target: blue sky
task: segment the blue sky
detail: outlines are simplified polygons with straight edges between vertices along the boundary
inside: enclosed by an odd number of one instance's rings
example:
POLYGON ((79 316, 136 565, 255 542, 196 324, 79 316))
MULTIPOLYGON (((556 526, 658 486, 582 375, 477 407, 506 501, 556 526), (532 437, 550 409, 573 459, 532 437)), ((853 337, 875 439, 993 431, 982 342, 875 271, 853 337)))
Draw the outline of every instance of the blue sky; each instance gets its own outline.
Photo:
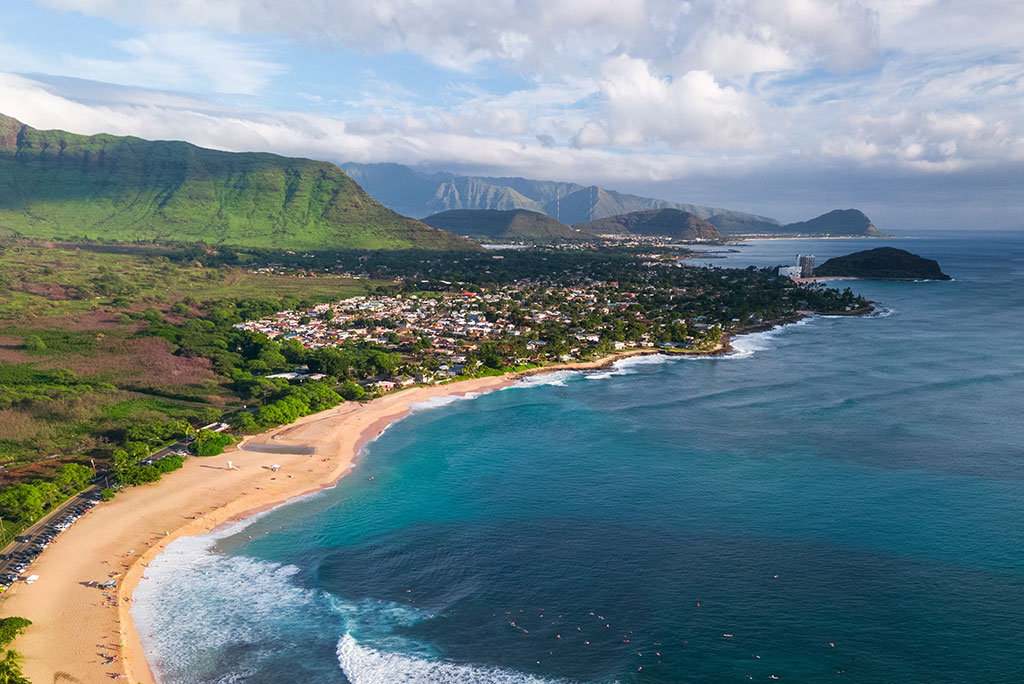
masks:
POLYGON ((10 4, 0 27, 0 111, 34 126, 188 141, 227 150, 263 150, 336 161, 391 161, 434 169, 593 183, 649 196, 753 211, 786 221, 804 219, 837 207, 861 207, 881 229, 1024 228, 1024 3, 982 0, 496 0, 398 0, 253 2, 246 0, 38 0, 10 4))

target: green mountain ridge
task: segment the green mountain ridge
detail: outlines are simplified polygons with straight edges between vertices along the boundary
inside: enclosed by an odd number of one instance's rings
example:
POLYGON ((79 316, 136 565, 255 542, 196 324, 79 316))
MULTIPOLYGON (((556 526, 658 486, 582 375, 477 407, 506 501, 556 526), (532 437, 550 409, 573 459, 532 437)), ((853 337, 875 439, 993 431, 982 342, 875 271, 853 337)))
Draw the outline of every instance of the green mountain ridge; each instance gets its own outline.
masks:
POLYGON ((579 224, 573 227, 585 232, 598 235, 622 235, 657 236, 686 241, 719 241, 723 238, 714 225, 690 213, 676 209, 667 208, 632 212, 579 224))
POLYGON ((46 239, 86 239, 119 242, 152 241, 195 242, 233 246, 290 249, 410 249, 477 250, 477 244, 400 215, 378 203, 336 165, 326 162, 254 152, 236 153, 211 150, 180 141, 154 141, 103 134, 86 136, 59 130, 40 131, 0 113, 0 234, 46 239))
POLYGON ((502 240, 521 240, 531 242, 576 241, 591 239, 592 235, 587 234, 561 223, 542 213, 522 209, 502 210, 472 210, 464 209, 441 212, 422 219, 426 224, 455 234, 502 240))

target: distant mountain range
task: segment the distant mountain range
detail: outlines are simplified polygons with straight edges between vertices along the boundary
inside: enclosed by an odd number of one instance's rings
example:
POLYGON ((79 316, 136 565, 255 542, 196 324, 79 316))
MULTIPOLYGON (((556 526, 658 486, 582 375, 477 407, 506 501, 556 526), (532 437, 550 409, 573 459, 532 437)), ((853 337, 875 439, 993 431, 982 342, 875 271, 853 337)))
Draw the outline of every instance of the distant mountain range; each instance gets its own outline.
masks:
POLYGON ((652 209, 619 215, 579 224, 573 227, 583 232, 598 235, 631 235, 665 237, 681 241, 718 241, 723 238, 714 225, 688 212, 676 209, 652 209))
POLYGON ((675 209, 657 209, 632 212, 580 224, 570 227, 542 213, 521 209, 507 210, 451 210, 438 213, 421 219, 428 225, 454 233, 482 240, 529 242, 537 243, 576 242, 615 236, 640 236, 666 238, 679 241, 718 241, 723 238, 713 225, 690 213, 675 209))
POLYGON ((567 225, 572 225, 637 211, 668 208, 684 211, 703 219, 721 215, 737 225, 743 224, 780 226, 779 222, 770 218, 712 207, 679 203, 621 193, 596 186, 584 186, 572 183, 534 180, 516 177, 464 176, 445 172, 427 173, 397 164, 384 163, 372 164, 346 163, 340 167, 379 201, 400 213, 419 218, 443 211, 457 209, 494 209, 501 210, 524 209, 545 214, 567 225))
POLYGON ((399 213, 418 218, 450 210, 504 210, 523 209, 544 214, 565 224, 577 226, 601 219, 654 209, 673 209, 691 214, 710 223, 724 236, 751 235, 836 235, 881 236, 868 219, 858 210, 835 210, 810 221, 784 225, 772 218, 723 208, 681 203, 621 193, 600 187, 553 181, 540 181, 517 177, 466 176, 444 172, 425 172, 394 163, 346 163, 340 167, 377 200, 399 213))
POLYGON ((475 243, 398 214, 375 201, 334 164, 262 153, 230 153, 201 148, 184 142, 156 141, 108 135, 83 136, 58 130, 40 131, 0 114, 0 235, 69 240, 205 242, 211 244, 288 249, 480 249, 475 243))
POLYGON ((592 239, 594 235, 589 235, 559 222, 542 213, 520 209, 511 210, 452 210, 438 213, 421 219, 428 225, 459 235, 464 235, 479 239, 498 240, 511 240, 546 243, 592 239))
POLYGON ((0 235, 66 240, 87 239, 117 242, 168 241, 283 249, 479 249, 478 245, 458 235, 544 241, 577 239, 595 231, 658 235, 680 239, 714 239, 712 229, 724 235, 881 235, 864 214, 854 209, 833 211, 810 221, 785 225, 767 217, 704 206, 684 204, 620 193, 595 186, 517 178, 470 177, 444 173, 427 174, 396 164, 345 164, 342 169, 331 163, 264 153, 229 153, 202 148, 188 143, 106 135, 83 136, 59 130, 40 131, 0 113, 0 235), (452 214, 430 222, 437 228, 401 214, 416 216, 467 209, 494 211, 489 216, 452 214), (614 216, 619 225, 590 223, 614 216))

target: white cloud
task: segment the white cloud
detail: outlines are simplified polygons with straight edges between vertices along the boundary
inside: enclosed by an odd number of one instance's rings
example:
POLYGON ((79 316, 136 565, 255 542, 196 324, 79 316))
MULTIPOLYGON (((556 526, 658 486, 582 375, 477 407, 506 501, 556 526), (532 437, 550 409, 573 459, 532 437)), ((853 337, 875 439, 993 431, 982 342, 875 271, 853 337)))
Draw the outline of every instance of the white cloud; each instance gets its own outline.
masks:
POLYGON ((0 52, 3 56, 3 68, 8 71, 43 73, 155 89, 252 95, 259 92, 273 79, 289 70, 285 65, 268 57, 264 50, 244 41, 216 36, 201 32, 180 30, 145 33, 126 39, 109 42, 104 46, 114 48, 115 56, 96 57, 90 54, 76 54, 56 45, 32 52, 23 46, 11 44, 12 38, 0 43, 0 52))
POLYGON ((700 4, 691 24, 682 28, 673 62, 677 69, 706 69, 719 76, 732 76, 810 67, 821 65, 832 71, 844 72, 870 66, 877 61, 879 54, 877 13, 857 0, 730 0, 726 2, 708 2, 700 4))
POLYGON ((157 4, 123 0, 43 0, 48 7, 108 17, 115 21, 146 26, 185 27, 239 33, 287 35, 295 40, 323 45, 342 45, 372 54, 408 51, 453 70, 464 70, 487 59, 522 61, 538 71, 558 51, 579 55, 584 48, 594 56, 615 47, 624 31, 627 35, 641 34, 647 21, 644 0, 567 0, 552 3, 545 0, 507 0, 495 2, 467 3, 462 0, 376 0, 372 2, 325 2, 318 0, 248 3, 237 0, 179 0, 157 4))
MULTIPOLYGON (((654 73, 646 60, 621 55, 604 62, 599 83, 605 102, 607 139, 621 147, 639 147, 654 139, 676 146, 690 145, 731 149, 748 149, 754 147, 761 139, 754 110, 757 106, 753 99, 731 87, 718 85, 711 73, 694 69, 673 80, 654 73)), ((576 142, 580 145, 599 140, 591 126, 587 132, 581 131, 576 142)))
POLYGON ((180 32, 151 33, 118 42, 114 45, 126 55, 120 60, 64 55, 62 61, 68 75, 102 81, 154 88, 188 90, 207 90, 218 93, 235 94, 254 94, 260 91, 272 78, 285 72, 285 66, 260 57, 260 52, 247 45, 221 40, 204 34, 180 32))
POLYGON ((482 4, 452 0, 373 0, 369 2, 206 0, 36 0, 48 7, 106 17, 120 25, 117 53, 27 48, 7 31, 0 46, 6 70, 68 75, 198 95, 35 79, 0 88, 0 109, 53 127, 181 138, 229 149, 259 149, 344 160, 393 161, 615 184, 614 178, 663 179, 709 172, 752 173, 785 165, 805 170, 820 167, 949 176, 1024 162, 1024 51, 1024 3, 993 0, 496 0, 482 4), (305 68, 319 58, 342 65, 353 50, 367 54, 357 62, 375 73, 347 74, 342 87, 305 68), (245 93, 256 114, 210 104, 222 93, 245 93), (412 64, 424 84, 387 72, 395 64, 412 64), (279 76, 293 58, 294 85, 279 76), (398 60, 373 60, 381 54, 398 54, 398 60))
POLYGON ((26 77, 0 72, 0 111, 37 128, 61 128, 82 134, 108 133, 158 139, 181 139, 206 147, 235 151, 265 151, 336 161, 393 161, 401 163, 442 165, 448 168, 485 169, 491 172, 605 183, 625 179, 666 179, 711 168, 712 161, 676 154, 637 153, 629 156, 629 164, 623 164, 623 155, 605 150, 552 147, 540 141, 523 142, 501 137, 447 132, 433 127, 423 127, 419 121, 406 121, 404 127, 378 121, 379 126, 357 125, 324 116, 290 112, 252 113, 182 97, 159 104, 139 105, 136 98, 125 96, 107 105, 86 104, 62 96, 62 84, 54 85, 26 77))

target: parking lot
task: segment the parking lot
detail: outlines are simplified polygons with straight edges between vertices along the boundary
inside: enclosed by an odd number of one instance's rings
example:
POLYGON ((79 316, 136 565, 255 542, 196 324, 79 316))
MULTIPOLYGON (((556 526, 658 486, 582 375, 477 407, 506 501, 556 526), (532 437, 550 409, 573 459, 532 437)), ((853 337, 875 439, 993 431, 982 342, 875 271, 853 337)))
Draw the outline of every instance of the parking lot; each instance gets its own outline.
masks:
POLYGON ((80 493, 66 502, 27 530, 5 549, 0 559, 0 591, 5 590, 14 582, 28 574, 32 563, 45 548, 61 533, 99 502, 99 490, 94 488, 80 493))

